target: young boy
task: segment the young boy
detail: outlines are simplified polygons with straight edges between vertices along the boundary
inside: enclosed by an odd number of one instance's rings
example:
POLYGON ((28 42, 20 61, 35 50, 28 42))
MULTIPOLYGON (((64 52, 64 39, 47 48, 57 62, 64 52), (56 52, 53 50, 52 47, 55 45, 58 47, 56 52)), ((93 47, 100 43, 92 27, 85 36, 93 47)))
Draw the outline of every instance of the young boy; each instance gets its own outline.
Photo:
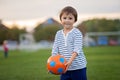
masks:
POLYGON ((3 43, 4 55, 5 58, 9 57, 8 56, 8 47, 6 39, 3 43))
POLYGON ((60 76, 60 80, 87 80, 86 73, 86 64, 87 64, 85 56, 82 49, 82 38, 83 38, 81 33, 77 28, 73 27, 73 25, 77 20, 77 12, 73 7, 69 6, 68 6, 64 8, 63 8, 61 12, 59 17, 60 17, 61 24, 63 25, 63 29, 58 31, 56 34, 54 44, 53 43, 52 55, 54 55, 58 54, 63 55, 66 59, 67 60, 66 67, 67 67, 65 73, 60 76))

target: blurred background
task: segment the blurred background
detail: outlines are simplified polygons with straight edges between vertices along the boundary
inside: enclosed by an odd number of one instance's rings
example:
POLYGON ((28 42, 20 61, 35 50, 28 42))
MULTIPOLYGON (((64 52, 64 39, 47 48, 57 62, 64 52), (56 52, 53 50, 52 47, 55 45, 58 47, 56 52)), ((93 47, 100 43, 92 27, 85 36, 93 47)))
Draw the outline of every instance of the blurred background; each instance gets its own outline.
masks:
POLYGON ((1 36, 0 40, 0 44, 2 44, 3 40, 8 40, 8 43, 11 49, 18 48, 23 49, 23 47, 25 48, 29 48, 28 45, 32 45, 32 49, 38 49, 42 47, 51 47, 53 42, 56 31, 62 28, 62 26, 60 23, 59 17, 59 13, 62 8, 66 6, 70 6, 75 7, 78 13, 78 20, 75 24, 74 26, 80 29, 84 36, 84 46, 86 47, 90 46, 109 45, 111 46, 116 45, 120 45, 120 4, 119 0, 100 0, 102 1, 94 0, 59 0, 43 0, 45 1, 37 0, 0 0, 0 36, 1 36))

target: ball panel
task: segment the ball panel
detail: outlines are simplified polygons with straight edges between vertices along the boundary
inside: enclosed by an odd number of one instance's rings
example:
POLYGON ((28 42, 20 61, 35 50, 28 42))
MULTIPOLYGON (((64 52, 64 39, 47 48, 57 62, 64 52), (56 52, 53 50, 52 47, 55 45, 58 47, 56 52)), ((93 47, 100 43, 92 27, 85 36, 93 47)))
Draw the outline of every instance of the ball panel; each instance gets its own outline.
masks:
POLYGON ((60 60, 61 63, 64 63, 64 58, 61 57, 60 60))
POLYGON ((57 64, 53 61, 51 61, 50 64, 51 67, 53 67, 57 64))
POLYGON ((58 68, 58 73, 62 73, 64 70, 63 68, 58 68))

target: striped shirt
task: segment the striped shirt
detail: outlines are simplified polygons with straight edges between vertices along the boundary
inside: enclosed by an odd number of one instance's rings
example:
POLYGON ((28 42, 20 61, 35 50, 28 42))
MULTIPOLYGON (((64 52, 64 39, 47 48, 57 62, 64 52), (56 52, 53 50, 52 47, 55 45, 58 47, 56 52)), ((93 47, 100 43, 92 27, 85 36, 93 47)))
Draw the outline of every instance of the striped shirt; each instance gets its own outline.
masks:
POLYGON ((55 55, 59 53, 59 54, 64 56, 65 57, 67 61, 71 58, 73 52, 77 52, 78 55, 77 56, 73 61, 68 70, 75 70, 85 68, 87 63, 84 53, 82 49, 82 35, 80 31, 76 28, 74 28, 65 35, 63 31, 64 30, 60 30, 56 33, 55 38, 55 39, 52 50, 52 55, 55 55))

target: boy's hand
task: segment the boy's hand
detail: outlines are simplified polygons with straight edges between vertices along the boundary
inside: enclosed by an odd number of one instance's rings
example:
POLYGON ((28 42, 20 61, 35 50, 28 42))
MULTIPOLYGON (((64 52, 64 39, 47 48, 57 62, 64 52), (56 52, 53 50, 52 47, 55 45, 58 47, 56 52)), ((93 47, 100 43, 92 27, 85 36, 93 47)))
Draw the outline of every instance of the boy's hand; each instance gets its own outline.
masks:
POLYGON ((71 57, 69 61, 64 65, 66 65, 66 69, 64 73, 68 70, 69 66, 71 65, 73 60, 74 60, 77 55, 77 53, 75 52, 73 52, 71 57))
POLYGON ((65 65, 66 67, 66 71, 65 69, 64 74, 68 69, 69 67, 72 63, 72 61, 68 61, 65 65))

